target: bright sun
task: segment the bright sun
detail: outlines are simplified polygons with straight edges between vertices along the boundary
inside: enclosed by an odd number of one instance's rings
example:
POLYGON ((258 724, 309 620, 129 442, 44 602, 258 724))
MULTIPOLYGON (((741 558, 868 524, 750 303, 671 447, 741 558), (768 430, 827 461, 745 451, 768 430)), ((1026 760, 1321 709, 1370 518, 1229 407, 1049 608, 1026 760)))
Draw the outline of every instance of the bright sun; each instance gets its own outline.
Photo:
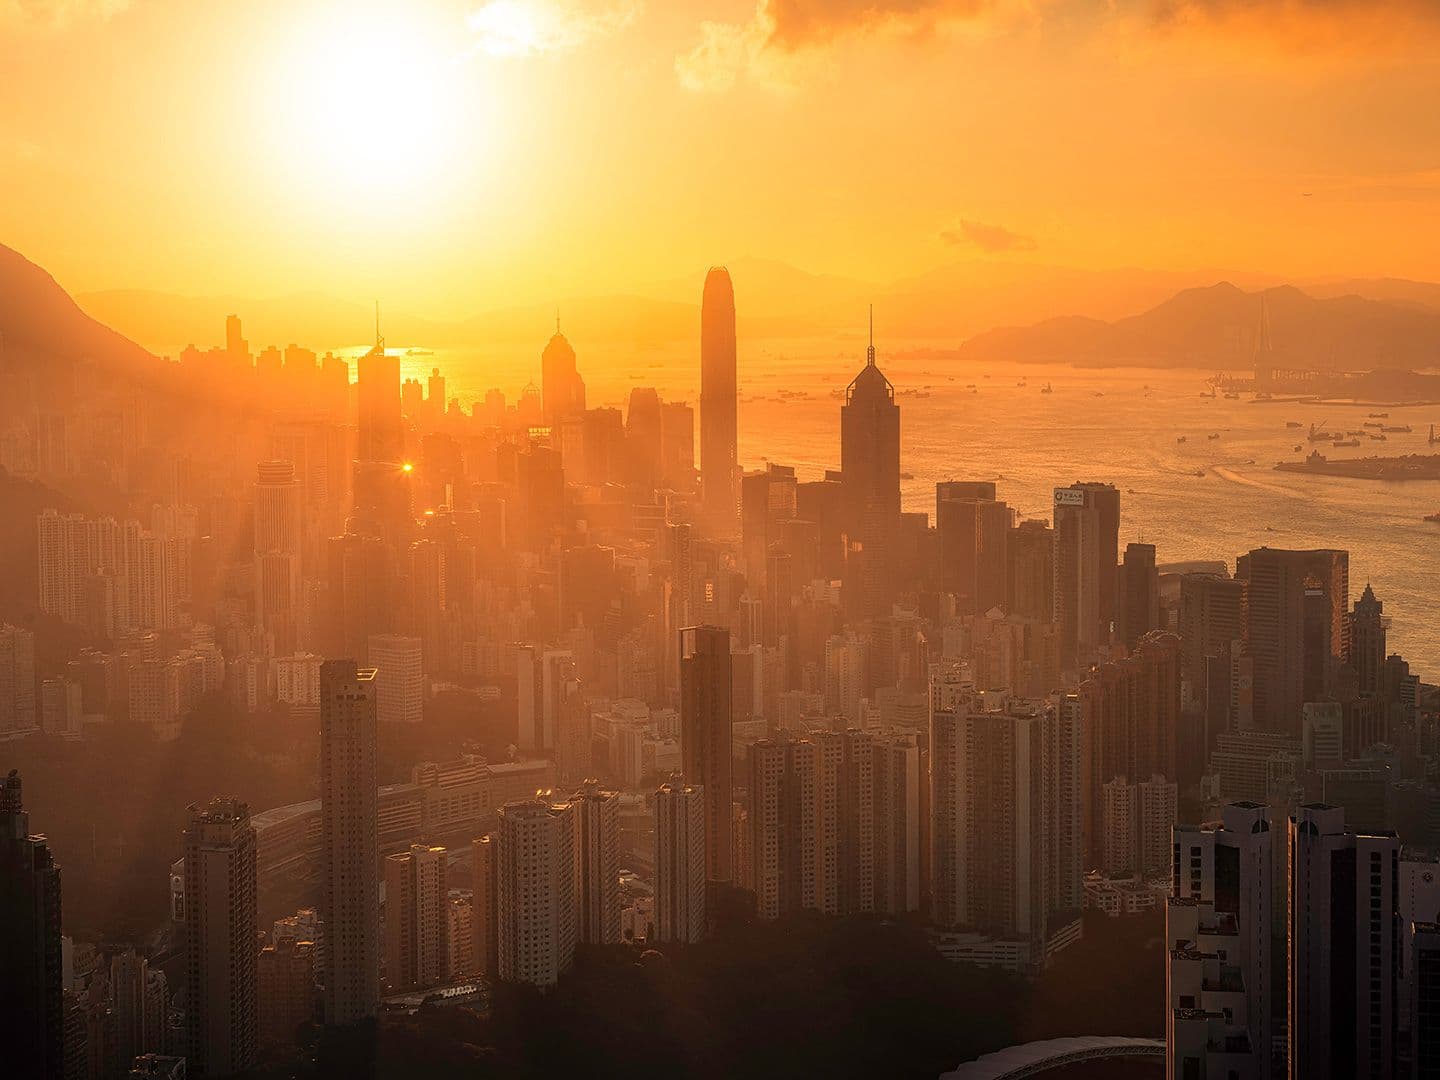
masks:
POLYGON ((287 175, 330 195, 420 197, 435 186, 453 162, 458 141, 459 49, 418 13, 419 4, 356 4, 330 9, 327 14, 300 27, 283 63, 274 68, 269 124, 277 139, 287 175))

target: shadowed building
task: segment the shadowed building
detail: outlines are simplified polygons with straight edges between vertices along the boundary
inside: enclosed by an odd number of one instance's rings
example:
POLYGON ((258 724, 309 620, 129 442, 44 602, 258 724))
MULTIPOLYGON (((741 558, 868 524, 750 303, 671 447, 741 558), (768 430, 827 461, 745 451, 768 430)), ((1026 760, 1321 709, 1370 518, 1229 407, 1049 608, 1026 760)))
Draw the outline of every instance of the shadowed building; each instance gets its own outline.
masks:
POLYGON ((894 555, 900 532, 900 410, 895 398, 895 388, 876 365, 872 318, 866 365, 848 386, 841 410, 841 477, 846 528, 850 539, 844 578, 847 610, 858 618, 887 614, 895 583, 894 555))
POLYGON ((735 307, 733 287, 728 271, 722 267, 712 267, 705 280, 701 316, 701 469, 703 502, 707 515, 716 525, 731 526, 737 511, 735 476, 737 461, 737 392, 735 307))

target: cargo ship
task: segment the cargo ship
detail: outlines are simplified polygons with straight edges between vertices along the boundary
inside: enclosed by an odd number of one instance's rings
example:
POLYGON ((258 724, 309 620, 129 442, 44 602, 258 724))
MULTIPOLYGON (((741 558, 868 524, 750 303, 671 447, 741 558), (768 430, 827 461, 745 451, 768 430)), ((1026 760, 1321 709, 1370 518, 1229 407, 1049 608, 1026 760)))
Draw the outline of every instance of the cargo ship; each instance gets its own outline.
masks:
POLYGON ((1278 471, 1386 481, 1429 480, 1440 480, 1440 454, 1423 455, 1417 454, 1392 457, 1367 457, 1331 460, 1318 451, 1313 451, 1301 462, 1280 462, 1273 467, 1278 471))

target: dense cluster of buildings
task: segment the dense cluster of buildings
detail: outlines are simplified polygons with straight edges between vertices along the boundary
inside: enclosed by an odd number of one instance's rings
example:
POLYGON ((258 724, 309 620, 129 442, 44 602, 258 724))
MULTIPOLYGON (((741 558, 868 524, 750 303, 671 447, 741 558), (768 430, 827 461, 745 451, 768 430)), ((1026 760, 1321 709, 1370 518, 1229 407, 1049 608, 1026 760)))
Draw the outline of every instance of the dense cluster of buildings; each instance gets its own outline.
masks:
MULTIPOLYGON (((39 680, 32 631, 0 627, 0 736, 84 737, 91 724, 126 722, 182 739, 188 715, 218 693, 244 711, 281 710, 320 729, 317 800, 256 812, 228 797, 193 807, 171 875, 172 922, 185 956, 183 999, 152 988, 141 954, 118 955, 81 1000, 59 971, 37 964, 27 1011, 43 1076, 80 1048, 94 1060, 181 1052, 194 1076, 235 1074, 309 1022, 344 1025, 375 1018, 385 997, 459 991, 498 979, 554 986, 584 944, 700 942, 733 899, 763 920, 805 911, 926 918, 944 956, 1034 974, 1081 935, 1085 908, 1118 918, 1166 907, 1169 960, 1167 1023, 1174 1076, 1271 1076, 1272 1061, 1302 1061, 1296 1076, 1383 1075, 1425 1058, 1437 918, 1421 848, 1440 844, 1440 744, 1418 678, 1387 647, 1381 603, 1368 587, 1352 606, 1346 552, 1255 549, 1229 564, 1163 565, 1153 544, 1121 544, 1121 492, 1094 481, 1055 485, 1049 520, 1022 520, 993 481, 940 481, 933 516, 901 507, 901 404, 871 345, 840 406, 840 469, 807 479, 779 462, 748 472, 737 461, 735 296, 728 272, 711 270, 702 295, 698 474, 692 409, 636 386, 625 410, 589 406, 575 352, 558 328, 541 353, 542 383, 509 404, 497 389, 468 409, 446 396, 444 376, 402 380, 401 359, 379 341, 356 365, 293 347, 252 354, 232 319, 225 348, 182 355, 178 376, 253 406, 228 439, 186 446, 182 467, 135 484, 149 524, 46 510, 38 519, 40 608, 104 642, 39 680), (379 731, 424 724, 438 694, 454 691, 488 702, 509 728, 447 761, 415 763, 408 783, 378 783, 379 731), (316 904, 261 930, 258 899, 282 881, 314 887, 316 904), (1291 949, 1285 973, 1272 958, 1282 934, 1291 949)), ((45 897, 59 874, 20 814, 16 782, 5 855, 33 866, 17 887, 45 897)), ((59 941, 58 891, 53 923, 22 923, 6 937, 43 952, 59 941)))

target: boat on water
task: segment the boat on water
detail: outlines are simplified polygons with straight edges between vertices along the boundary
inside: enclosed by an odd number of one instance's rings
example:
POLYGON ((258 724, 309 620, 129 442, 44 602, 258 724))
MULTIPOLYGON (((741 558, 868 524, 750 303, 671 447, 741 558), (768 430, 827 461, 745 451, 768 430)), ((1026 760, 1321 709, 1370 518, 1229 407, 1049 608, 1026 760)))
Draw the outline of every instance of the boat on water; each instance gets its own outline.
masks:
POLYGON ((1381 428, 1382 431, 1388 433, 1411 433, 1414 429, 1408 425, 1386 425, 1381 428))
POLYGON ((1437 435, 1433 422, 1430 426, 1430 430, 1428 439, 1428 443, 1432 445, 1440 443, 1440 436, 1437 435))
POLYGON ((1304 426, 1299 422, 1293 421, 1287 421, 1286 424, 1287 429, 1299 429, 1304 426))
POLYGON ((1423 520, 1430 522, 1440 523, 1440 511, 1430 514, 1424 516, 1423 520))
POLYGON ((1235 392, 1227 392, 1223 395, 1225 399, 1233 400, 1239 400, 1239 394, 1235 392))
POLYGON ((1361 445, 1359 439, 1337 439, 1331 444, 1336 447, 1358 447, 1361 445))
POLYGON ((1389 416, 1388 412, 1372 412, 1367 415, 1371 418, 1388 419, 1389 416))
POLYGON ((1047 382, 1040 392, 1043 394, 1049 394, 1053 392, 1053 390, 1050 382, 1047 382))
POLYGON ((1364 428, 1383 429, 1384 425, 1379 422, 1371 422, 1367 421, 1362 424, 1364 428))
POLYGON ((903 472, 899 474, 901 480, 914 480, 914 474, 907 472, 903 472))
POLYGON ((1206 470, 1202 468, 1196 468, 1194 476, 1203 478, 1206 474, 1206 470))
POLYGON ((1213 440, 1218 440, 1221 436, 1217 433, 1212 433, 1207 436, 1208 439, 1213 440))
POLYGON ((1187 437, 1182 435, 1176 438, 1176 444, 1182 444, 1187 442, 1187 437))
POLYGON ((1297 445, 1293 447, 1293 452, 1303 452, 1303 445, 1297 445))

